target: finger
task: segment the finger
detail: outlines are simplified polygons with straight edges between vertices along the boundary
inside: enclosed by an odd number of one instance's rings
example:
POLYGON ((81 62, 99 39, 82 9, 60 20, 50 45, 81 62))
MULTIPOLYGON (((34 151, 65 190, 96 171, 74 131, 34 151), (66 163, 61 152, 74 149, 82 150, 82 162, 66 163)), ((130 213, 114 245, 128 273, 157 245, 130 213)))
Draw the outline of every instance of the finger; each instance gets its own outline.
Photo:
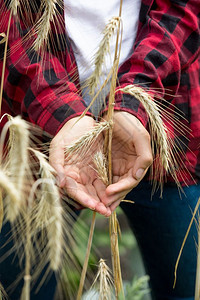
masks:
POLYGON ((65 178, 66 183, 65 185, 67 194, 73 199, 79 203, 83 206, 95 211, 105 216, 109 216, 111 213, 111 212, 110 208, 107 208, 102 202, 100 205, 100 201, 97 196, 93 193, 92 197, 88 192, 83 190, 81 187, 81 185, 76 182, 73 178, 66 176, 66 180, 65 178))
POLYGON ((110 209, 112 212, 115 211, 118 206, 119 206, 122 199, 120 200, 121 199, 118 200, 113 203, 112 204, 110 207, 110 209))
POLYGON ((122 195, 120 194, 108 195, 106 192, 106 187, 101 180, 97 179, 93 182, 93 184, 96 190, 98 197, 103 204, 107 207, 108 207, 114 202, 118 200, 122 195))
POLYGON ((135 136, 134 141, 133 139, 135 149, 136 151, 137 157, 134 164, 133 171, 133 177, 139 182, 145 175, 148 169, 152 163, 153 161, 152 151, 150 141, 150 137, 146 130, 145 133, 142 134, 142 136, 135 136))
POLYGON ((126 194, 125 195, 131 190, 138 185, 139 181, 134 178, 133 176, 128 176, 120 180, 116 183, 114 183, 108 186, 106 190, 106 194, 108 197, 116 194, 119 198, 122 194, 126 194))
POLYGON ((98 202, 100 203, 97 203, 95 210, 96 211, 101 214, 107 217, 108 217, 110 216, 112 212, 110 208, 111 207, 105 207, 105 206, 102 202, 98 202))

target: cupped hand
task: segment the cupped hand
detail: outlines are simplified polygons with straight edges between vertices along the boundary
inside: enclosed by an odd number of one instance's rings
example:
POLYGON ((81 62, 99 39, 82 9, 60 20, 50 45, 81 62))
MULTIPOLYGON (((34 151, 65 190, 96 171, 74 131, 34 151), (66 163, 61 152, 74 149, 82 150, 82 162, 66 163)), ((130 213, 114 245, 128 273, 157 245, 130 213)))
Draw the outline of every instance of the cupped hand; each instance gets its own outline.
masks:
MULTIPOLYGON (((73 143, 76 140, 81 137, 95 125, 95 121, 90 116, 86 116, 79 120, 79 116, 69 120, 61 129, 53 139, 50 146, 50 152, 49 159, 50 163, 54 168, 56 170, 59 182, 59 186, 66 191, 67 195, 85 207, 87 207, 103 215, 108 216, 112 213, 108 205, 107 208, 99 195, 105 195, 105 191, 106 187, 102 183, 93 167, 93 157, 100 144, 102 145, 103 141, 103 136, 101 135, 89 149, 86 154, 82 155, 81 154, 69 155, 66 156, 65 151, 66 147, 73 143)), ((109 199, 113 200, 113 195, 109 199)))
POLYGON ((103 203, 113 211, 120 203, 121 200, 124 199, 128 192, 129 192, 135 187, 136 187, 145 175, 147 171, 153 160, 151 146, 150 136, 148 132, 139 120, 134 116, 126 112, 119 111, 114 113, 114 123, 112 143, 112 162, 113 184, 109 185, 106 189, 105 195, 107 196, 102 199, 103 203))

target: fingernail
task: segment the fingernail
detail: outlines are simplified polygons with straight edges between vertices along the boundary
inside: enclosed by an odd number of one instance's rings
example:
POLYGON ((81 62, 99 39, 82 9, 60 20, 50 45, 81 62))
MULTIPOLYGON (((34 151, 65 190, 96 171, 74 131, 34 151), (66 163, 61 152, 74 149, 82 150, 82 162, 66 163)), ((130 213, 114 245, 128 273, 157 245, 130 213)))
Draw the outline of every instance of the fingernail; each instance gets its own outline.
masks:
POLYGON ((136 174, 136 178, 139 180, 143 175, 145 170, 141 168, 137 170, 136 174))

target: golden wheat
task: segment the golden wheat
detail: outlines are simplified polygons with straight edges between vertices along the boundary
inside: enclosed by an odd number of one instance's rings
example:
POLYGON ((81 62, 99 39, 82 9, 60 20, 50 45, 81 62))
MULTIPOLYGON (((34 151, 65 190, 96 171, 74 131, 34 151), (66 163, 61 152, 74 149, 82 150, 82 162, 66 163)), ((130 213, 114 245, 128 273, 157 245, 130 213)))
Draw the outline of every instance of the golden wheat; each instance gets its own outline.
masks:
POLYGON ((37 51, 41 50, 44 45, 47 44, 48 40, 49 32, 50 34, 51 23, 53 20, 57 10, 56 5, 58 1, 56 0, 43 0, 42 2, 42 6, 44 10, 44 12, 37 24, 36 27, 37 37, 34 43, 34 44, 33 48, 37 51))
POLYGON ((98 282, 98 299, 101 300, 109 300, 113 299, 114 294, 113 296, 114 282, 112 277, 112 273, 108 266, 106 264, 105 260, 101 259, 99 261, 98 270, 97 274, 91 288, 97 284, 98 282))

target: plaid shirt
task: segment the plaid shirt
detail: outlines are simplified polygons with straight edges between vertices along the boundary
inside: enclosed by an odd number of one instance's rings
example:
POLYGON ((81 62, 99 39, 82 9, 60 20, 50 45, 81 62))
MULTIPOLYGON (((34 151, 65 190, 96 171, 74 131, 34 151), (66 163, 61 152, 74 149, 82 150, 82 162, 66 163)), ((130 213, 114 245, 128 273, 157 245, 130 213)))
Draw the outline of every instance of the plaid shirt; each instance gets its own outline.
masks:
MULTIPOLYGON (((129 84, 136 84, 148 88, 155 97, 162 97, 166 101, 160 100, 161 105, 165 105, 165 112, 169 112, 178 118, 178 126, 174 126, 170 120, 164 121, 176 143, 182 147, 184 154, 179 154, 179 167, 177 175, 181 184, 191 184, 200 180, 200 153, 199 149, 200 141, 200 81, 199 77, 200 65, 199 53, 200 29, 199 23, 200 11, 200 5, 199 0, 142 0, 137 37, 130 58, 119 68, 118 79, 118 85, 123 87, 129 84), (189 130, 181 129, 180 124, 185 124, 189 130), (187 169, 191 172, 192 177, 188 174, 187 169)), ((3 97, 2 113, 7 112, 13 115, 21 114, 23 118, 30 121, 52 135, 56 134, 66 121, 73 117, 81 114, 85 110, 86 105, 79 92, 79 85, 76 65, 69 39, 66 34, 63 13, 61 9, 57 20, 52 25, 52 34, 54 43, 50 43, 51 50, 45 51, 43 58, 30 49, 35 38, 26 39, 28 19, 26 21, 26 14, 22 11, 23 18, 11 18, 11 25, 9 37, 9 48, 5 73, 3 97)), ((148 122, 146 114, 142 106, 134 97, 117 91, 115 109, 129 112, 135 115, 146 127, 148 122)), ((9 15, 5 0, 0 0, 0 33, 6 32, 9 15)), ((4 43, 0 43, 0 69, 2 68, 3 62, 4 43)))

